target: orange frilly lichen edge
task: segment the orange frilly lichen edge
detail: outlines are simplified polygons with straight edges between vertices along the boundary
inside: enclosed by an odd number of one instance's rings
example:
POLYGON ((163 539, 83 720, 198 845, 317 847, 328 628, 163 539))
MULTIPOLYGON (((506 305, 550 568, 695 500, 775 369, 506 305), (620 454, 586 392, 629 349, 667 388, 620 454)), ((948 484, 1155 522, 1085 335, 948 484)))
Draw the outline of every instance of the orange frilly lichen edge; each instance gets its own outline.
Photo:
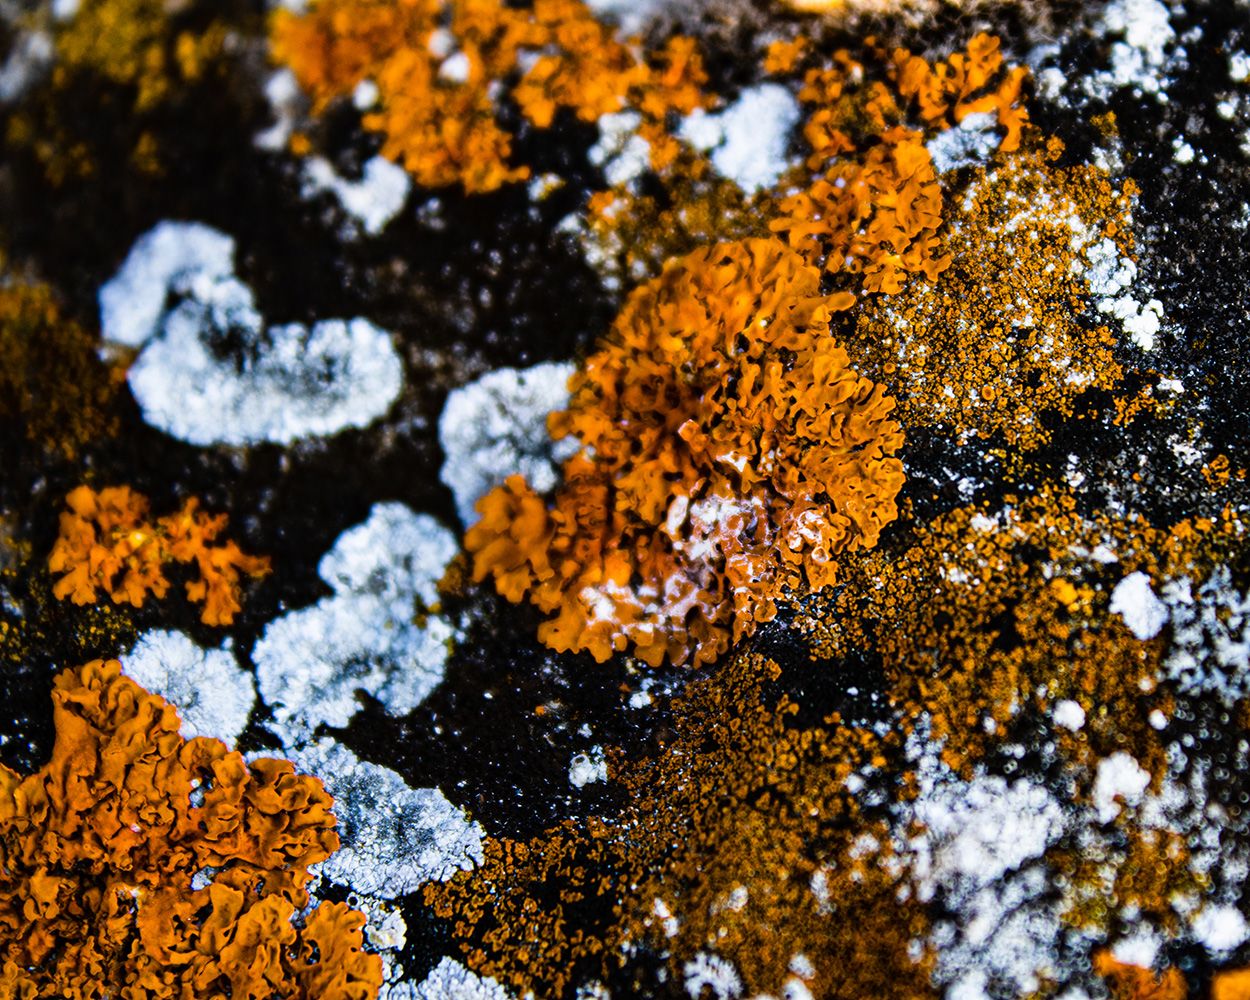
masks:
POLYGON ((855 301, 849 293, 819 294, 820 272, 776 239, 754 239, 708 247, 671 262, 660 276, 632 292, 603 345, 571 380, 571 406, 549 420, 554 437, 574 436, 583 449, 563 465, 564 481, 551 507, 516 476, 479 501, 482 519, 465 534, 477 580, 492 576, 501 595, 514 602, 527 598, 551 618, 540 626, 539 638, 556 650, 586 650, 599 660, 630 647, 645 662, 708 663, 776 613, 776 599, 836 581, 838 553, 875 545, 880 529, 898 515, 894 499, 902 484, 901 429, 889 416, 894 404, 879 385, 857 375, 830 330, 831 318, 855 301))
POLYGON ((259 578, 271 572, 269 558, 246 555, 234 541, 216 541, 228 522, 225 514, 211 516, 199 511, 199 501, 191 497, 177 513, 151 521, 148 517, 148 499, 125 486, 96 490, 81 485, 66 497, 67 510, 61 514, 59 534, 49 558, 49 571, 62 574, 53 587, 53 596, 82 605, 96 602, 100 588, 115 602, 141 607, 149 592, 162 599, 170 586, 163 568, 170 562, 195 565, 199 577, 186 583, 187 599, 204 605, 200 619, 208 625, 229 625, 241 608, 240 575, 259 578))
POLYGON ((225 994, 310 1000, 373 1000, 382 984, 381 958, 362 951, 364 916, 341 903, 323 903, 305 914, 310 865, 328 858, 339 847, 330 797, 316 778, 297 774, 288 760, 244 758, 213 738, 182 739, 174 707, 122 675, 119 661, 95 661, 57 675, 53 692, 56 739, 50 761, 25 778, 0 765, 0 996, 143 997, 168 998, 225 994))

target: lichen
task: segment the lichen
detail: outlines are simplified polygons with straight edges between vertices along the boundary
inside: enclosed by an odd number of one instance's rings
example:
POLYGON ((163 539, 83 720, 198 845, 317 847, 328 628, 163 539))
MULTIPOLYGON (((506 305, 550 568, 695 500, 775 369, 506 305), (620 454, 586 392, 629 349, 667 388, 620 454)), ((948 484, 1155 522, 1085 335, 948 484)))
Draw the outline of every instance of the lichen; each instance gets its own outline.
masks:
POLYGON ((1234 549, 1244 526, 1233 513, 1185 519, 1166 527, 1153 526, 1144 518, 1082 513, 1069 490, 1052 486, 1032 496, 1007 495, 1001 507, 969 504, 915 527, 905 551, 873 551, 857 561, 834 596, 814 601, 799 623, 820 656, 841 657, 866 649, 880 655, 894 698, 913 717, 931 719, 931 737, 944 745, 944 759, 963 773, 1028 704, 1040 708, 1064 698, 1079 703, 1089 720, 1082 733, 1083 753, 1138 745, 1153 771, 1161 770, 1161 747, 1147 719, 1161 667, 1163 640, 1140 641, 1110 606, 1111 590, 1124 575, 1139 570, 1156 580, 1185 575, 1206 578, 1222 553, 1234 549))
MULTIPOLYGON (((558 996, 577 983, 601 980, 644 955, 680 983, 690 964, 733 971, 745 995, 793 995, 793 979, 817 997, 931 997, 932 955, 909 945, 927 935, 929 920, 916 898, 901 901, 892 869, 856 847, 860 834, 888 836, 848 789, 847 778, 879 769, 900 750, 896 732, 879 735, 832 711, 824 718, 801 717, 804 706, 780 690, 801 681, 803 666, 787 677, 776 663, 744 651, 694 679, 674 708, 674 729, 654 754, 636 762, 609 755, 609 781, 623 786, 626 803, 619 813, 566 822, 527 840, 487 839, 483 865, 425 890, 426 903, 451 922, 464 961, 473 971, 509 985, 519 994, 558 996)), ((653 995, 655 984, 643 979, 633 985, 634 995, 653 995)))
POLYGON ((657 52, 645 54, 639 41, 622 42, 578 0, 537 0, 527 7, 498 2, 415 0, 394 3, 371 0, 317 0, 304 15, 278 10, 272 24, 273 57, 293 71, 319 114, 334 100, 349 96, 362 81, 370 80, 378 88, 378 108, 363 115, 363 127, 383 135, 382 154, 408 168, 418 183, 427 187, 461 185, 467 193, 486 193, 529 176, 529 167, 512 162, 514 134, 501 122, 499 93, 507 90, 524 120, 541 130, 552 126, 557 112, 565 108, 586 123, 629 106, 644 115, 656 163, 674 155, 675 142, 667 132, 664 119, 671 112, 687 112, 704 102, 700 89, 705 75, 691 39, 674 36, 657 52))
POLYGON ((164 568, 171 563, 192 564, 198 575, 185 584, 187 599, 202 604, 201 620, 208 625, 229 625, 241 608, 240 576, 261 577, 269 573, 269 558, 246 555, 234 541, 217 541, 228 521, 227 515, 209 515, 199 510, 199 500, 189 498, 177 512, 154 520, 148 518, 148 499, 124 486, 96 490, 80 485, 65 498, 69 509, 61 514, 59 535, 47 562, 51 572, 62 574, 52 590, 55 596, 81 605, 95 603, 100 589, 115 602, 141 607, 149 592, 162 599, 171 585, 164 568))
POLYGON ((1071 418, 1083 393, 1114 388, 1124 376, 1115 354, 1116 339, 1093 307, 1087 275, 1087 248, 1106 235, 1130 248, 1127 223, 1133 188, 1116 189, 1102 170, 1092 166, 1060 167, 1049 161, 1059 150, 1026 149, 994 168, 976 168, 962 199, 947 212, 947 224, 938 238, 938 251, 949 263, 939 282, 910 281, 895 294, 867 300, 850 344, 868 374, 887 385, 899 401, 900 418, 910 427, 944 425, 967 437, 1001 435, 1010 447, 1035 448, 1049 439, 1047 413, 1071 418))
POLYGON ((97 661, 58 674, 52 695, 57 739, 48 765, 25 778, 0 765, 0 993, 6 996, 97 998, 119 995, 168 998, 213 995, 363 1000, 376 996, 381 980, 381 960, 362 951, 362 916, 340 903, 324 903, 306 913, 309 866, 330 856, 338 845, 330 798, 314 778, 296 774, 288 761, 265 759, 246 764, 240 754, 211 739, 182 740, 174 709, 122 675, 118 661, 97 661))
POLYGON ((15 425, 20 435, 37 448, 72 460, 85 445, 113 433, 117 422, 112 405, 120 378, 97 358, 95 337, 62 314, 50 287, 13 282, 0 285, 0 419, 7 425, 15 425))
POLYGON ((550 419, 556 438, 573 437, 584 449, 563 464, 564 481, 551 507, 518 476, 484 497, 477 506, 483 517, 465 536, 477 580, 492 576, 500 593, 514 603, 526 598, 551 617, 539 629, 540 640, 557 650, 588 650, 598 661, 630 646, 646 662, 707 663, 775 614, 778 599, 835 582, 839 554, 872 546, 896 513, 894 498, 902 484, 901 429, 889 416, 893 405, 880 386, 857 375, 828 325, 851 302, 850 294, 819 295, 819 272, 775 240, 751 240, 708 248, 672 262, 660 277, 633 292, 602 346, 573 378, 570 408, 550 419))
POLYGON ((121 144, 129 166, 140 174, 158 175, 166 169, 168 157, 158 138, 162 118, 190 89, 210 82, 220 83, 235 46, 237 23, 229 4, 166 3, 161 0, 80 0, 72 14, 51 24, 53 63, 49 79, 8 119, 6 139, 13 147, 30 152, 54 187, 92 176, 102 168, 100 152, 115 142, 121 144), (126 126, 107 140, 82 125, 87 107, 100 114, 121 107, 127 115, 126 126))

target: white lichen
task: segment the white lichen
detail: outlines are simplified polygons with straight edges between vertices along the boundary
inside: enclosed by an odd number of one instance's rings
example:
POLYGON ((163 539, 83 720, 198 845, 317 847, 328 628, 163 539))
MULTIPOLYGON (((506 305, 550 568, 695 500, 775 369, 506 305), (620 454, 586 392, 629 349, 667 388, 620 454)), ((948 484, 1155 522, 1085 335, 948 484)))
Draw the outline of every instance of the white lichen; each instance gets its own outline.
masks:
POLYGON ((338 173, 330 162, 322 157, 311 157, 305 160, 303 174, 305 198, 323 192, 329 192, 335 197, 344 211, 369 235, 377 235, 400 213, 406 202, 412 186, 410 176, 404 168, 381 156, 375 156, 364 163, 361 179, 354 181, 346 179, 338 173))
POLYGON ((575 753, 570 760, 569 771, 569 778, 570 784, 579 789, 588 784, 595 782, 606 781, 608 777, 607 765, 603 747, 595 744, 589 751, 575 753))
POLYGON ((1060 961, 1056 950, 1061 934, 1061 914, 1050 894, 1052 879, 1042 855, 1066 832, 1069 820, 1062 806, 1045 788, 1022 778, 1011 782, 998 775, 979 774, 970 781, 961 780, 942 763, 935 746, 913 738, 911 751, 916 761, 921 794, 899 817, 900 847, 918 900, 937 900, 950 916, 935 923, 929 942, 938 960, 934 978, 952 994, 973 996, 994 982, 1000 991, 1014 995, 1034 992, 1058 971, 1060 961))
POLYGON ((524 369, 502 368, 450 392, 439 421, 439 439, 446 457, 439 479, 452 491, 461 521, 467 526, 478 520, 475 505, 479 499, 512 474, 522 474, 533 489, 544 493, 554 488, 558 480, 558 463, 578 448, 575 441, 552 442, 547 429, 547 414, 566 408, 569 400, 568 380, 575 370, 573 363, 550 362, 524 369))
POLYGON ((686 991, 693 1000, 703 997, 705 989, 710 991, 715 1000, 734 1000, 742 995, 743 985, 739 974, 733 964, 726 958, 707 952, 699 952, 689 961, 684 964, 682 972, 686 991))
POLYGON ((716 114, 709 114, 700 108, 687 117, 681 127, 679 135, 697 149, 710 154, 713 165, 721 175, 735 182, 746 194, 774 186, 790 165, 787 155, 791 134, 801 116, 798 102, 788 89, 776 83, 765 83, 744 90, 735 102, 716 114))
POLYGON ((1137 571, 1123 578, 1112 591, 1109 607, 1111 613, 1120 615, 1127 627, 1138 640, 1146 641, 1155 638, 1167 623, 1169 617, 1167 605, 1154 593, 1149 576, 1143 572, 1137 571))
POLYGON ((444 957, 421 984, 417 984, 409 996, 414 1000, 510 1000, 510 994, 493 978, 478 976, 453 959, 444 957))
POLYGON ((1093 804, 1100 823, 1108 823, 1117 817, 1124 806, 1136 806, 1141 803, 1150 782, 1150 776, 1129 753, 1118 751, 1099 761, 1092 793, 1093 804))
POLYGON ((436 788, 411 788, 396 771, 360 759, 343 745, 327 738, 284 751, 300 770, 318 777, 335 800, 334 808, 341 845, 338 851, 313 869, 321 877, 364 894, 388 900, 410 893, 432 880, 441 881, 483 862, 484 829, 472 822, 436 788))
POLYGON ((247 725, 256 697, 255 683, 251 674, 239 667, 228 643, 219 649, 204 649, 182 632, 157 630, 143 634, 132 650, 121 657, 123 672, 143 687, 174 705, 181 719, 181 734, 186 739, 202 736, 216 738, 232 746, 247 725))
POLYGON ((960 123, 940 132, 926 143, 936 171, 941 173, 967 166, 985 163, 998 147, 1000 142, 997 132, 998 116, 994 113, 974 113, 966 115, 960 123))
POLYGON ((346 531, 319 563, 319 575, 335 592, 309 607, 291 612, 268 624, 253 650, 261 696, 274 714, 269 726, 288 744, 307 738, 320 725, 345 727, 358 708, 357 691, 367 692, 394 715, 411 712, 442 679, 453 629, 443 617, 427 612, 437 601, 437 582, 458 547, 455 537, 429 515, 417 514, 400 503, 376 504, 366 521, 346 531))
POLYGON ((321 321, 310 329, 298 323, 266 328, 251 291, 233 276, 234 242, 230 237, 201 224, 165 222, 138 239, 116 276, 100 290, 101 328, 105 341, 142 350, 127 374, 130 387, 149 424, 177 438, 196 445, 281 443, 363 427, 384 415, 403 388, 402 364, 389 334, 363 319, 321 321), (231 339, 242 343, 228 349, 231 339))
POLYGON ((1186 577, 1171 581, 1163 587, 1162 594, 1172 625, 1171 645, 1163 663, 1165 675, 1186 692, 1212 694, 1229 704, 1250 695, 1250 596, 1233 587, 1231 572, 1226 566, 1218 566, 1195 593, 1191 579, 1186 577))

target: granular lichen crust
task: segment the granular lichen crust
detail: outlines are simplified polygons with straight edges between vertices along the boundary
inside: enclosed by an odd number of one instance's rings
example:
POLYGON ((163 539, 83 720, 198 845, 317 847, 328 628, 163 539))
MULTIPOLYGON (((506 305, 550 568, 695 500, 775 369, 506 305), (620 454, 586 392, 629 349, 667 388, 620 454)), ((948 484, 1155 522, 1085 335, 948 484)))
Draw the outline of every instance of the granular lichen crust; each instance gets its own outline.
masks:
POLYGON ((47 286, 16 283, 0 284, 0 420, 35 446, 72 460, 83 446, 116 430, 116 418, 111 405, 120 380, 95 355, 96 339, 76 323, 62 315, 52 291, 47 286))
POLYGON ((1097 166, 1061 167, 1051 163, 1045 150, 1023 152, 992 168, 977 168, 961 199, 949 208, 939 244, 947 266, 938 282, 910 281, 895 294, 867 300, 850 343, 869 373, 886 384, 898 398, 900 418, 909 426, 943 425, 965 435, 1000 435, 1012 447, 1035 448, 1047 440, 1047 414, 1072 417, 1081 394, 1116 387, 1124 374, 1115 350, 1116 339, 1097 310, 1089 279, 1091 251, 1107 239, 1118 256, 1117 243, 1127 243, 1132 186, 1117 190, 1097 166))

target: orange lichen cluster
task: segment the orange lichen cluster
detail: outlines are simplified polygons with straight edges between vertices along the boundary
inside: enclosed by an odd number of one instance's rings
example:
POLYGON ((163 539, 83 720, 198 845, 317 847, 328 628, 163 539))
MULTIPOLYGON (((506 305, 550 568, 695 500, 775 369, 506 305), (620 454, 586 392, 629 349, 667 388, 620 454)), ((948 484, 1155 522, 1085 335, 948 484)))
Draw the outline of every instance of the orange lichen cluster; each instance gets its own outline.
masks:
POLYGON ((900 416, 909 427, 941 425, 984 437, 997 433, 1012 447, 1033 448, 1047 441, 1046 412, 1070 418, 1082 393, 1113 388, 1124 375, 1114 356, 1115 338, 1093 307, 1085 275, 1087 247, 1109 237, 1126 256, 1131 250, 1126 223, 1134 189, 1116 189, 1101 170, 1092 166, 1061 168, 1050 162, 1059 150, 1025 152, 990 170, 978 168, 938 240, 938 251, 950 264, 939 283, 910 282, 899 294, 867 301, 849 345, 871 376, 889 386, 899 400, 900 416))
MULTIPOLYGON (((640 950, 662 961, 671 980, 681 984, 685 963, 706 952, 732 963, 742 983, 742 996, 801 995, 790 979, 819 997, 925 998, 938 995, 931 983, 932 956, 908 948, 929 935, 923 905, 899 898, 897 880, 873 857, 858 857, 852 843, 860 831, 887 837, 845 788, 848 776, 878 768, 900 750, 897 733, 882 737, 843 722, 836 712, 800 723, 798 702, 777 691, 796 681, 771 660, 743 652, 693 681, 674 710, 674 731, 653 756, 640 761, 610 760, 610 779, 625 791, 621 814, 562 824, 526 841, 487 840, 485 864, 425 890, 426 902, 451 923, 466 964, 511 986, 518 995, 560 996, 577 983, 606 978, 612 969, 640 950), (811 966, 798 977, 790 967, 796 955, 804 955, 811 966)), ((644 981, 630 995, 653 995, 644 981)))
POLYGON ((572 379, 570 408, 549 420, 555 437, 573 436, 584 449, 564 464, 564 481, 551 508, 517 476, 478 502, 482 518, 465 536, 477 579, 493 576, 499 592, 513 602, 527 599, 553 617, 540 627, 539 638, 556 650, 587 650, 600 661, 629 646, 646 662, 709 663, 735 641, 775 615, 777 599, 836 581, 839 554, 875 545, 880 530, 896 516, 895 496, 902 484, 901 430, 889 415, 894 404, 875 383, 858 376, 829 330, 832 315, 852 304, 850 294, 819 295, 819 273, 775 240, 751 240, 703 249, 670 264, 661 276, 632 293, 603 345, 572 379))
POLYGON ((1159 972, 1139 966, 1118 961, 1106 949, 1095 953, 1093 964, 1094 971, 1107 980, 1110 991, 1115 1000, 1186 1000, 1188 991, 1184 975, 1176 967, 1168 967, 1159 972))
POLYGON ((363 124, 384 135, 383 155, 403 164, 420 184, 431 187, 461 184, 468 193, 488 192, 530 175, 527 167, 510 163, 513 135, 499 120, 498 94, 514 81, 509 92, 525 119, 538 128, 550 127, 558 110, 565 107, 587 123, 627 107, 640 111, 657 167, 675 156, 676 143, 664 126, 669 112, 686 113, 705 103, 700 88, 706 77, 692 40, 674 36, 661 51, 644 58, 639 42, 619 42, 609 27, 597 21, 581 0, 537 0, 525 7, 494 0, 317 0, 306 14, 278 11, 272 25, 273 58, 291 68, 319 111, 335 99, 349 96, 364 79, 378 86, 378 109, 365 115, 363 124))
POLYGON ((97 339, 75 323, 62 316, 50 289, 45 286, 14 283, 0 287, 0 419, 7 425, 14 425, 19 436, 43 449, 71 459, 89 441, 112 432, 116 422, 110 411, 118 381, 96 356, 97 339))
POLYGON ((49 558, 49 570, 63 574, 54 586, 54 596, 81 604, 95 603, 100 588, 115 602, 141 607, 149 592, 162 599, 171 585, 164 571, 169 563, 193 564, 199 576, 185 584, 188 600, 204 603, 201 620, 208 625, 229 625, 241 607, 240 576, 262 577, 270 571, 269 558, 246 555, 234 541, 216 542, 228 521, 226 514, 211 516, 199 510, 196 498, 189 499, 178 512, 152 521, 148 518, 148 499, 124 486, 97 491, 82 485, 66 496, 68 510, 60 515, 60 533, 49 558))
POLYGON ((584 235, 586 249, 608 288, 627 288, 661 273, 667 261, 711 244, 770 236, 767 222, 776 212, 768 191, 749 198, 735 182, 713 172, 707 163, 683 147, 671 168, 656 178, 659 192, 649 185, 638 192, 621 187, 597 193, 589 204, 584 235))
POLYGON ((783 175, 777 184, 746 197, 733 182, 719 176, 706 158, 685 149, 645 187, 625 183, 591 198, 586 227, 594 256, 611 281, 655 274, 668 254, 689 252, 695 245, 775 232, 812 263, 824 268, 840 289, 897 294, 914 274, 934 279, 950 264, 951 250, 943 238, 943 192, 925 142, 937 131, 964 120, 969 114, 995 112, 1004 133, 1000 152, 1017 151, 1028 119, 1020 89, 1027 71, 1004 65, 997 38, 979 33, 965 50, 933 65, 902 48, 889 52, 869 38, 861 51, 838 50, 832 58, 802 71, 814 58, 810 42, 802 36, 773 41, 762 56, 765 74, 789 79, 803 71, 799 97, 806 110, 802 132, 810 151, 805 163, 783 175))
POLYGON ((1023 130, 1028 121, 1027 111, 1022 102, 1021 88, 1029 73, 1025 67, 1005 67, 998 38, 980 32, 970 40, 966 52, 953 54, 949 60, 932 64, 902 48, 894 50, 892 57, 894 71, 892 75, 901 97, 913 102, 928 130, 940 130, 962 122, 971 114, 994 114, 1005 133, 1000 146, 1001 151, 1010 152, 1018 148, 1023 130))
MULTIPOLYGON (((966 51, 934 65, 904 49, 874 53, 876 63, 884 62, 884 79, 869 79, 868 68, 844 49, 836 53, 831 65, 808 70, 799 98, 811 108, 802 132, 811 149, 806 168, 815 174, 804 189, 781 199, 771 228, 833 275, 862 275, 862 288, 868 292, 898 293, 908 275, 922 274, 933 280, 951 263, 939 244, 943 199, 925 137, 974 113, 994 111, 1006 132, 999 149, 1007 153, 1017 148, 1027 116, 1019 93, 1027 70, 1004 67, 997 39, 983 33, 972 38, 966 51), (910 125, 911 112, 920 120, 919 128, 910 125)), ((765 62, 776 63, 775 52, 765 62)))
POLYGON ((118 661, 96 661, 57 676, 53 693, 56 740, 50 762, 25 778, 0 764, 0 997, 101 999, 114 996, 157 998, 230 996, 272 1000, 370 1000, 381 986, 381 959, 362 951, 363 916, 340 903, 323 903, 305 915, 310 865, 328 858, 338 847, 331 799, 316 779, 296 774, 288 761, 263 759, 250 763, 212 738, 181 739, 176 710, 123 676, 118 661))
POLYGON ((822 655, 838 657, 858 649, 880 654, 893 699, 907 717, 929 719, 932 739, 944 742, 946 762, 963 773, 1027 705, 1042 711, 1059 699, 1075 700, 1089 718, 1072 752, 1088 761, 1129 745, 1146 768, 1162 774, 1162 747, 1147 718, 1163 696, 1156 686, 1164 640, 1139 641, 1109 606, 1111 590, 1127 575, 1141 570, 1156 582, 1182 576, 1204 580, 1222 553, 1233 551, 1245 525, 1232 513, 1183 520, 1168 528, 1155 527, 1143 519, 1081 513, 1068 490, 1052 486, 1031 497, 1006 496, 1002 508, 968 505, 914 528, 914 536, 905 551, 873 551, 856 560, 834 597, 812 602, 810 618, 800 623, 822 655))
POLYGON ((1213 977, 1211 987, 1211 1000, 1250 1000, 1250 968, 1240 968, 1221 971, 1213 977))

